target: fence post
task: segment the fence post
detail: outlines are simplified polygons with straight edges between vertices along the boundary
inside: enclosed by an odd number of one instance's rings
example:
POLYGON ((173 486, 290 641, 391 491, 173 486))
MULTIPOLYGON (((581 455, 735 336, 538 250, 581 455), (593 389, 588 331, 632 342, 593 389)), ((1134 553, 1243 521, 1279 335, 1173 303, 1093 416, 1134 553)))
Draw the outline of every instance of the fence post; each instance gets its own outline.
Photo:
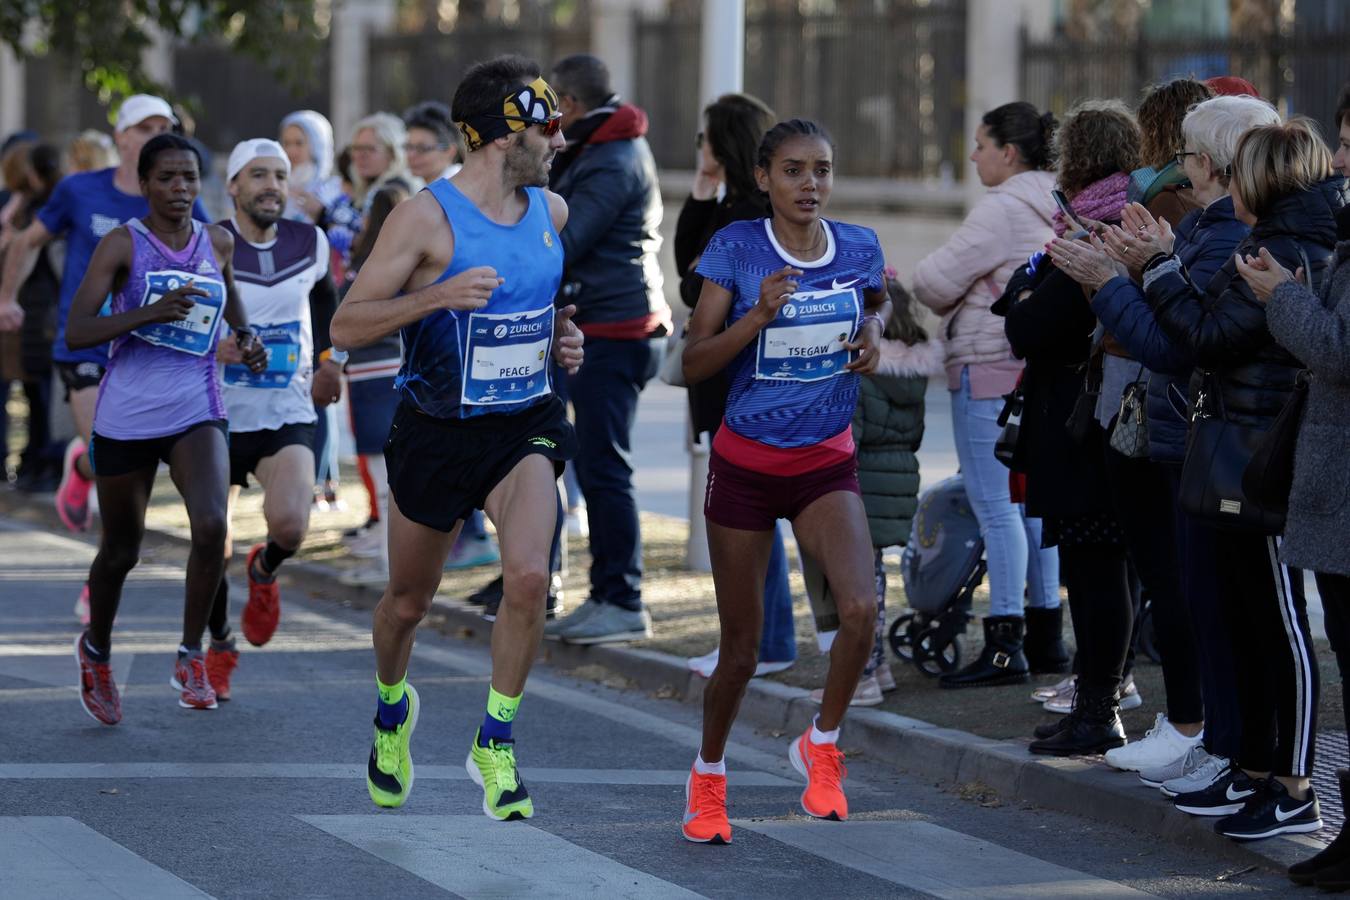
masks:
POLYGON ((373 111, 368 108, 369 100, 370 36, 393 26, 395 14, 394 3, 390 0, 364 0, 357 2, 346 1, 335 4, 330 29, 330 120, 334 130, 336 146, 341 147, 349 140, 351 130, 359 119, 373 111))
POLYGON ((25 65, 7 44, 0 43, 0 134, 7 135, 17 131, 25 126, 25 65))
MULTIPOLYGON (((1021 69, 1021 46, 1019 40, 1023 12, 1021 4, 1000 0, 968 0, 966 19, 966 73, 965 146, 971 142, 985 112, 1001 105, 1018 99, 1021 69)), ((967 207, 973 206, 984 192, 972 163, 967 159, 964 182, 967 207)))

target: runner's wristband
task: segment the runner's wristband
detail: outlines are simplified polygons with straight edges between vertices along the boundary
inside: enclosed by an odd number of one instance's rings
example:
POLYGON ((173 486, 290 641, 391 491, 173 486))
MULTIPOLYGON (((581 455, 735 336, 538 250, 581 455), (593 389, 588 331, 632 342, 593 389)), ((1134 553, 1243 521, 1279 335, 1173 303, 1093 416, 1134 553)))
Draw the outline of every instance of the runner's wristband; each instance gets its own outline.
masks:
POLYGON ((349 352, 342 350, 338 350, 334 348, 330 348, 320 352, 320 362, 328 361, 330 360, 336 363, 340 368, 345 367, 349 357, 349 352))
POLYGON ((247 340, 255 336, 253 329, 248 326, 242 326, 234 329, 235 339, 238 346, 242 347, 247 340))
POLYGON ((878 322, 884 333, 885 325, 880 314, 872 313, 864 316, 859 326, 858 332, 859 336, 869 320, 874 320, 878 322))

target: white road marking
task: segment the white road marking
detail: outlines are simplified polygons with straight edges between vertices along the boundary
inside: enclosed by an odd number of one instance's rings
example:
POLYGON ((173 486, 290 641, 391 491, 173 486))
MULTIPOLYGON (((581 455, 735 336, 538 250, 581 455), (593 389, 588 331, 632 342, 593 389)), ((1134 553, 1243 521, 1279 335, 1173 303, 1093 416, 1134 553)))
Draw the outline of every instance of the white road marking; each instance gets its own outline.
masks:
MULTIPOLYGON (((0 780, 143 779, 262 779, 328 779, 357 780, 365 778, 366 766, 355 764, 288 763, 207 763, 120 762, 108 763, 0 764, 0 780)), ((625 769, 581 769, 522 767, 520 771, 527 782, 571 784, 661 786, 683 786, 688 775, 688 770, 625 769)), ((735 787, 791 787, 796 783, 766 772, 735 772, 731 778, 735 787)), ((419 765, 416 769, 417 780, 441 780, 468 781, 469 777, 463 765, 419 765)))
POLYGON ((339 815, 297 817, 301 820, 441 888, 468 898, 582 898, 697 898, 701 895, 583 848, 524 822, 494 823, 481 816, 339 815))
POLYGON ((49 816, 24 816, 20 817, 0 817, 0 870, 3 874, 5 896, 35 900, 64 900, 87 897, 111 897, 132 900, 177 900, 211 896, 73 818, 49 816))
POLYGON ((835 863, 938 898, 1104 898, 1144 898, 1151 896, 1124 885, 1047 862, 974 837, 923 821, 854 821, 842 822, 733 820, 733 828, 753 831, 835 863))

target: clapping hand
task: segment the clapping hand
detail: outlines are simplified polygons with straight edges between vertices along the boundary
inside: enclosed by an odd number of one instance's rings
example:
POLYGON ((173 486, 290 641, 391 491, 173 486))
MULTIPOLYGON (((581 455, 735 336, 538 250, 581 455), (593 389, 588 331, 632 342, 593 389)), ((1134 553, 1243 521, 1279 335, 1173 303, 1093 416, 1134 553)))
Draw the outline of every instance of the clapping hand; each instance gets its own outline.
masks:
POLYGON ((1301 266, 1293 274, 1276 260, 1265 247, 1260 247, 1256 257, 1248 255, 1236 254, 1235 259, 1237 271, 1248 285, 1258 300, 1263 303, 1268 301, 1276 287, 1287 281, 1295 280, 1301 283, 1305 283, 1305 273, 1301 266))
POLYGON ((1087 242, 1060 238, 1053 240, 1049 246, 1050 257, 1058 268, 1081 285, 1094 291, 1099 289, 1118 274, 1100 239, 1095 235, 1089 235, 1087 242))

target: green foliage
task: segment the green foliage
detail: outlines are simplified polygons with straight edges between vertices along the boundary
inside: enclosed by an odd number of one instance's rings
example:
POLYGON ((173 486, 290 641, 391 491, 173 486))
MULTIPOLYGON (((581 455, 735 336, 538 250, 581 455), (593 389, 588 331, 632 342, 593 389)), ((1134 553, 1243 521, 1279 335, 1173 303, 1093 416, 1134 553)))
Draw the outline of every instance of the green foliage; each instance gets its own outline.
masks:
POLYGON ((81 68, 86 82, 107 103, 137 91, 165 91, 143 71, 142 53, 153 41, 146 28, 156 28, 170 39, 222 44, 265 65, 284 81, 294 84, 313 70, 322 35, 316 21, 315 0, 3 0, 0 4, 0 40, 22 56, 54 54, 71 60, 81 68))

